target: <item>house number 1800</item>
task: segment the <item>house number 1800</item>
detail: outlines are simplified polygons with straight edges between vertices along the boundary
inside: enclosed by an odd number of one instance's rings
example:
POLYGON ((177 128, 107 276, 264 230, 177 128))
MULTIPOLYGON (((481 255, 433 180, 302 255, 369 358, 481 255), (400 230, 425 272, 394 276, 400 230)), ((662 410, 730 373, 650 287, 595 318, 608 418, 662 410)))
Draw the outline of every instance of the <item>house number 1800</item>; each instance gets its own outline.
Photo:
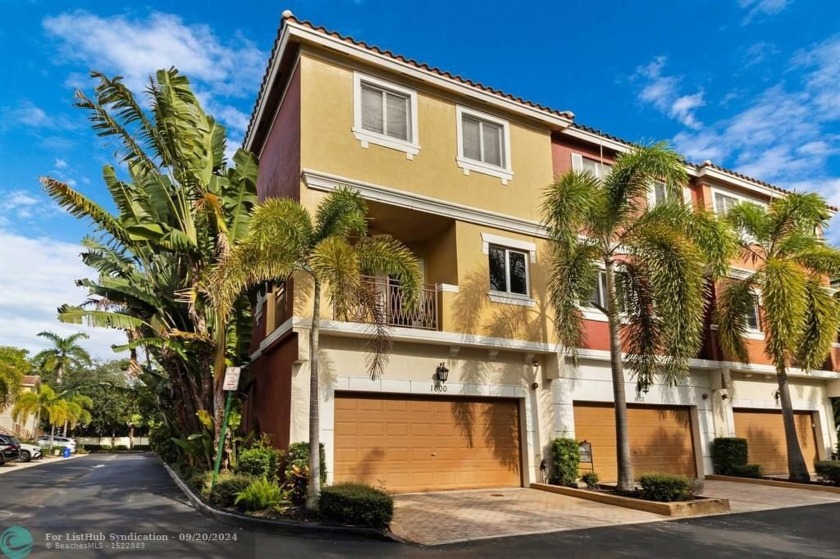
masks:
POLYGON ((447 387, 444 385, 431 385, 431 391, 438 392, 447 392, 447 387))

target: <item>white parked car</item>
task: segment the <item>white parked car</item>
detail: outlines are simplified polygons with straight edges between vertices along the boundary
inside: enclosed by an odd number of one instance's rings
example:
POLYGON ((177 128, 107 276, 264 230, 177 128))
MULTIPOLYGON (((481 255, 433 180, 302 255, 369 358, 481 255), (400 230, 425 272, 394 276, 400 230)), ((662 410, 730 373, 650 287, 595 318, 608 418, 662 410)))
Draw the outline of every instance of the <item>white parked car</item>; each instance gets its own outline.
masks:
MULTIPOLYGON (((72 454, 76 452, 77 443, 73 438, 58 436, 53 436, 53 449, 58 448, 69 447, 72 454)), ((37 439, 37 443, 40 448, 45 449, 49 448, 50 444, 50 435, 42 435, 37 439)))
POLYGON ((42 457, 42 449, 38 446, 24 443, 20 443, 20 449, 19 460, 22 462, 28 462, 34 459, 38 459, 42 457))

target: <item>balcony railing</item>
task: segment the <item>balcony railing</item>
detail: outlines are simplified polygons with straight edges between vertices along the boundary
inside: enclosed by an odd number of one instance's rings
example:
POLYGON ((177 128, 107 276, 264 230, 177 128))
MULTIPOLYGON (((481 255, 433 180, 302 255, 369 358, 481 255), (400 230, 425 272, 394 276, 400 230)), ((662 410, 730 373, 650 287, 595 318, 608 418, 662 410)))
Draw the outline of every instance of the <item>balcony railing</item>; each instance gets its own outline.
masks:
POLYGON ((399 284, 389 278, 365 276, 358 300, 340 314, 334 307, 333 314, 335 319, 367 323, 374 322, 374 312, 384 314, 386 324, 393 326, 431 330, 438 330, 438 315, 436 289, 434 285, 425 285, 421 286, 416 306, 412 307, 408 305, 406 294, 399 284))

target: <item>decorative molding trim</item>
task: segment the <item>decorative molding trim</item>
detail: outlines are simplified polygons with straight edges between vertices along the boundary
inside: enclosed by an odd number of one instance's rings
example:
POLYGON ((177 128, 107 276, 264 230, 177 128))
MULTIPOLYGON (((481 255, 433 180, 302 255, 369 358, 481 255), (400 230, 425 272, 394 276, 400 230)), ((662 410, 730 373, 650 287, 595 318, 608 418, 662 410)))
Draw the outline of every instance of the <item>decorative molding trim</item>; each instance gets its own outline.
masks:
POLYGON ((497 213, 480 210, 475 208, 412 193, 406 191, 308 169, 304 169, 301 177, 308 188, 327 192, 335 190, 343 184, 359 191, 366 199, 443 216, 462 221, 540 238, 548 238, 548 232, 538 222, 497 213))
POLYGON ((482 243, 482 253, 489 256, 489 244, 497 245, 506 248, 516 249, 529 252, 530 262, 536 263, 536 244, 531 242, 519 240, 483 232, 481 233, 482 243))
POLYGON ((250 355, 250 360, 254 361, 262 355, 263 351, 278 339, 282 337, 291 330, 296 319, 292 318, 289 318, 261 341, 257 350, 250 355))
POLYGON ((459 285, 449 284, 444 283, 436 284, 436 291, 440 293, 446 292, 447 293, 459 293, 460 289, 459 285))
POLYGON ((532 298, 528 296, 523 296, 515 294, 491 291, 488 294, 491 301, 495 303, 506 304, 521 306, 532 308, 536 305, 536 301, 532 298))

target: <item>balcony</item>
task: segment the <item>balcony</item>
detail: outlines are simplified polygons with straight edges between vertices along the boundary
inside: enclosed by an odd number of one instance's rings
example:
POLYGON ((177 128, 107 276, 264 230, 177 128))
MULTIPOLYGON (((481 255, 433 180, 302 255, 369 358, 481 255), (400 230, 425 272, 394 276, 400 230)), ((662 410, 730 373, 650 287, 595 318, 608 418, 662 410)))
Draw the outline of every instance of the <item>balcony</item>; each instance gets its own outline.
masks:
POLYGON ((391 326, 429 330, 438 330, 438 309, 436 289, 434 285, 422 285, 420 289, 416 307, 412 308, 408 305, 406 294, 402 288, 395 282, 385 277, 364 276, 359 299, 343 312, 339 312, 334 308, 333 313, 334 319, 354 322, 369 323, 374 323, 374 313, 383 313, 386 325, 391 326), (365 303, 365 298, 372 298, 372 302, 365 303))

